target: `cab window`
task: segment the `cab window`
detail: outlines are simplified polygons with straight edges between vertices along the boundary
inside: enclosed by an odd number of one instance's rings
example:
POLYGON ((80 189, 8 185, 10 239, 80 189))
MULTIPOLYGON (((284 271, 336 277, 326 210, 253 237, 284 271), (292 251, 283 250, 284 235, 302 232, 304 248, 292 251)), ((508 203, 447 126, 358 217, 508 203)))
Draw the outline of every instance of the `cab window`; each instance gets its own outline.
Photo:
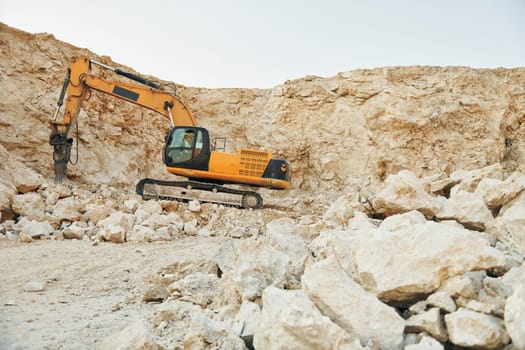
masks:
POLYGON ((195 129, 176 128, 173 132, 167 152, 167 156, 169 161, 173 163, 179 163, 187 161, 192 159, 192 155, 194 146, 195 138, 195 129))

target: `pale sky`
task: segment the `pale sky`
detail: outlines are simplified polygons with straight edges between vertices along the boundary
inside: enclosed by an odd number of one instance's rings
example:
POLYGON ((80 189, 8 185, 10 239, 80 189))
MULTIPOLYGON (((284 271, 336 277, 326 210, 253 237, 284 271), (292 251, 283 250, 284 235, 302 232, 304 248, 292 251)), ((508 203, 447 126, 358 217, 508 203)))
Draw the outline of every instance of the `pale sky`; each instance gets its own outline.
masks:
POLYGON ((372 0, 368 1, 334 0, 259 0, 184 0, 112 1, 0 0, 0 21, 10 26, 33 33, 46 32, 61 40, 111 58, 142 73, 189 86, 269 88, 306 75, 330 76, 353 69, 408 65, 465 66, 484 68, 525 66, 525 0, 372 0))

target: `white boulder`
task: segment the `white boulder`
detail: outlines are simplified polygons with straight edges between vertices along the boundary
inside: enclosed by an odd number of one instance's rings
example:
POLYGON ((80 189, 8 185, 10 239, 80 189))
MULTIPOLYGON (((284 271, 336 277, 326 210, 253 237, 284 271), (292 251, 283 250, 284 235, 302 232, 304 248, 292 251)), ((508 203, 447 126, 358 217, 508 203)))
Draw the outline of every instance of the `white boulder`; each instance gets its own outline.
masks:
POLYGON ((262 297, 262 312, 254 336, 254 349, 342 349, 352 343, 355 339, 325 316, 318 310, 303 290, 284 290, 271 286, 264 290, 262 297))
POLYGON ((404 347, 404 350, 443 350, 444 348, 442 344, 440 342, 433 338, 428 336, 423 335, 418 343, 414 344, 409 344, 404 347))
POLYGON ((425 224, 426 222, 425 216, 421 212, 414 210, 407 212, 402 214, 398 214, 388 217, 384 220, 383 220, 379 226, 379 230, 380 229, 392 232, 399 230, 403 230, 417 224, 425 224))
POLYGON ((231 281, 243 300, 254 300, 260 297, 263 291, 267 286, 272 285, 281 288, 288 282, 287 276, 289 276, 290 258, 285 254, 268 245, 261 241, 238 241, 235 247, 235 257, 233 263, 234 268, 223 275, 223 279, 231 281))
POLYGON ((504 169, 503 169, 502 165, 498 163, 493 164, 480 169, 468 170, 457 170, 450 175, 450 178, 459 182, 460 183, 452 188, 452 192, 461 191, 474 192, 481 181, 486 178, 494 179, 499 180, 503 180, 504 169))
POLYGON ((190 350, 213 349, 236 350, 247 350, 246 346, 243 340, 235 334, 235 332, 224 323, 219 321, 213 320, 199 313, 194 313, 192 316, 191 324, 184 338, 184 350, 190 350))
POLYGON ((79 211, 82 207, 78 200, 72 197, 66 197, 68 198, 61 199, 57 201, 52 211, 52 216, 59 220, 59 221, 64 220, 72 222, 81 220, 82 215, 79 211))
POLYGON ((100 228, 99 236, 104 240, 109 241, 116 243, 122 243, 126 240, 126 236, 127 232, 132 230, 135 222, 135 215, 129 214, 122 212, 114 212, 106 218, 99 221, 97 226, 100 228))
POLYGON ((432 293, 439 288, 442 283, 449 278, 470 271, 501 267, 505 265, 505 256, 498 250, 490 246, 487 241, 479 237, 476 233, 459 227, 433 222, 428 222, 392 232, 377 230, 370 236, 362 236, 354 245, 352 257, 356 275, 361 285, 367 290, 377 294, 382 301, 406 301, 432 293))
POLYGON ((406 326, 405 331, 411 333, 418 333, 425 332, 429 334, 434 338, 442 342, 447 342, 448 336, 443 319, 440 312, 440 308, 432 308, 429 310, 413 316, 406 320, 406 326))
POLYGON ((521 280, 517 283, 511 296, 506 301, 504 315, 504 323, 510 337, 515 348, 519 350, 525 349, 525 275, 522 275, 521 280))
POLYGON ((469 229, 483 231, 488 223, 490 223, 494 219, 490 211, 485 204, 483 199, 470 192, 463 191, 459 191, 452 194, 450 198, 444 202, 444 206, 436 213, 436 218, 440 220, 454 220, 460 223, 469 229))
POLYGON ((211 274, 198 272, 193 274, 188 275, 181 279, 172 283, 168 288, 169 291, 174 299, 178 299, 182 301, 187 301, 205 308, 213 301, 214 296, 218 291, 220 281, 216 274, 211 274))
POLYGON ((525 190, 525 176, 518 173, 514 173, 503 181, 487 178, 481 180, 476 189, 475 194, 482 199, 489 209, 499 208, 507 203, 525 190))
POLYGON ((440 207, 438 199, 430 195, 426 190, 424 182, 418 178, 415 174, 407 170, 402 170, 397 174, 388 176, 385 182, 385 186, 372 200, 372 205, 376 213, 386 216, 386 217, 414 210, 420 211, 425 217, 430 218, 434 217, 440 207))
POLYGON ((523 256, 525 256, 525 192, 522 192, 518 197, 510 202, 505 206, 501 210, 498 217, 496 218, 494 227, 492 227, 490 231, 496 235, 500 241, 505 242, 509 246, 516 249, 523 256))
POLYGON ((302 274, 306 263, 311 256, 311 254, 306 244, 299 234, 300 230, 292 219, 288 218, 283 218, 279 219, 273 220, 266 225, 266 235, 269 245, 279 251, 287 255, 290 259, 290 265, 289 269, 290 273, 296 280, 300 280, 302 274))
POLYGON ((11 183, 6 182, 4 179, 0 179, 0 211, 7 209, 10 205, 11 200, 17 195, 17 190, 15 186, 11 183))
POLYGON ((248 301, 244 301, 235 317, 234 322, 232 328, 247 344, 253 345, 253 337, 256 328, 259 323, 261 313, 261 309, 259 305, 255 303, 248 301))
POLYGON ((494 316, 489 315, 462 308, 454 312, 444 316, 449 336, 449 341, 454 344, 459 346, 471 348, 492 349, 500 349, 510 341, 509 337, 506 331, 502 320, 494 316))
POLYGON ((63 229, 62 233, 65 239, 76 239, 80 240, 83 238, 85 231, 86 233, 86 228, 78 224, 78 222, 74 222, 74 223, 67 227, 63 229))
POLYGON ((38 193, 34 192, 30 192, 14 196, 11 202, 11 207, 15 213, 21 216, 24 216, 30 220, 41 220, 44 215, 45 207, 45 203, 42 197, 38 193))
POLYGON ((405 327, 405 321, 398 315, 394 309, 378 300, 376 296, 366 291, 347 275, 333 256, 307 268, 302 279, 303 289, 320 311, 347 332, 359 338, 362 344, 366 344, 371 341, 380 344, 381 349, 402 349, 403 341, 403 331, 405 327))
POLYGON ((457 307, 453 299, 448 292, 442 291, 437 291, 429 296, 426 301, 429 305, 440 309, 445 313, 450 313, 456 311, 457 307))
POLYGON ((54 227, 48 222, 44 221, 44 222, 30 220, 26 220, 20 228, 20 234, 28 236, 32 238, 39 238, 43 236, 48 236, 54 234, 54 227))

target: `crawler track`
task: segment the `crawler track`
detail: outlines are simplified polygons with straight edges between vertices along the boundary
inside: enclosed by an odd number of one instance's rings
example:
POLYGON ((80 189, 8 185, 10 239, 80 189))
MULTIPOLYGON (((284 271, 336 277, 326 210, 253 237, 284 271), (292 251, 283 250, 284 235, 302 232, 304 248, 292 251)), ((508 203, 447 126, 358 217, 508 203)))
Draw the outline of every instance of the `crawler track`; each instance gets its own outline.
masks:
POLYGON ((220 185, 191 181, 169 181, 146 178, 139 181, 136 187, 136 193, 140 195, 146 200, 150 199, 175 200, 183 201, 198 200, 202 202, 208 202, 244 208, 260 209, 263 208, 263 199, 259 194, 253 191, 238 190, 220 185))

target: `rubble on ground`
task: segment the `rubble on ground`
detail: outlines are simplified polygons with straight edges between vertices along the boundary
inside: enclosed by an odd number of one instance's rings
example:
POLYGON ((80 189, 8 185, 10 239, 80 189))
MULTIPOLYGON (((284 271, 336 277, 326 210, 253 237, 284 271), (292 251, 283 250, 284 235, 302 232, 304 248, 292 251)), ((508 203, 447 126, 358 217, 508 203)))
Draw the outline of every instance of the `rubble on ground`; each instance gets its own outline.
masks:
MULTIPOLYGON (((84 240, 96 244, 100 242, 116 243, 169 241, 195 235, 223 237, 225 243, 214 260, 180 262, 166 267, 150 278, 148 288, 143 291, 143 303, 161 303, 151 326, 169 329, 174 321, 169 315, 177 311, 167 311, 175 305, 187 305, 191 310, 185 327, 178 326, 178 345, 196 349, 203 344, 239 348, 283 346, 290 347, 326 346, 377 349, 394 349, 423 344, 454 344, 458 346, 491 349, 501 348, 512 342, 519 344, 522 337, 520 317, 525 311, 520 295, 525 274, 524 221, 520 215, 510 217, 506 214, 525 205, 525 176, 514 174, 497 182, 484 177, 467 192, 462 180, 451 186, 449 198, 429 191, 424 193, 429 202, 440 203, 431 218, 426 208, 412 203, 403 195, 395 198, 388 186, 404 187, 404 193, 437 187, 420 180, 403 183, 386 181, 364 212, 355 212, 346 222, 334 221, 332 215, 321 215, 314 221, 303 221, 276 210, 245 211, 213 204, 201 203, 197 212, 195 203, 171 203, 160 201, 144 201, 131 192, 127 194, 109 186, 96 187, 43 183, 38 189, 10 197, 10 210, 17 220, 3 220, 1 234, 7 239, 31 242, 35 240, 84 240), (456 210, 446 217, 438 215, 455 199, 454 195, 463 192, 478 199, 461 202, 462 210, 456 210), (501 191, 501 195, 487 202, 487 188, 507 182, 514 184, 511 190, 501 191), (97 199, 108 194, 115 198, 101 215, 96 213, 97 199), (321 339, 308 338, 306 329, 333 336, 330 344, 318 343, 321 339), (490 215, 478 216, 475 211, 483 205, 490 215), (498 203, 499 211, 491 211, 487 203, 498 203), (298 311, 305 314, 295 321, 291 316, 298 311), (303 317, 311 318, 312 324, 300 324, 303 317), (501 232, 502 227, 516 227, 514 231, 501 232), (382 214, 372 206, 381 202, 382 214), (389 201, 380 199, 389 192, 389 201)), ((356 208, 359 202, 347 202, 348 208, 356 208)), ((403 178, 414 178, 414 174, 404 171, 403 178)), ((25 289, 36 290, 32 282, 25 289)))

